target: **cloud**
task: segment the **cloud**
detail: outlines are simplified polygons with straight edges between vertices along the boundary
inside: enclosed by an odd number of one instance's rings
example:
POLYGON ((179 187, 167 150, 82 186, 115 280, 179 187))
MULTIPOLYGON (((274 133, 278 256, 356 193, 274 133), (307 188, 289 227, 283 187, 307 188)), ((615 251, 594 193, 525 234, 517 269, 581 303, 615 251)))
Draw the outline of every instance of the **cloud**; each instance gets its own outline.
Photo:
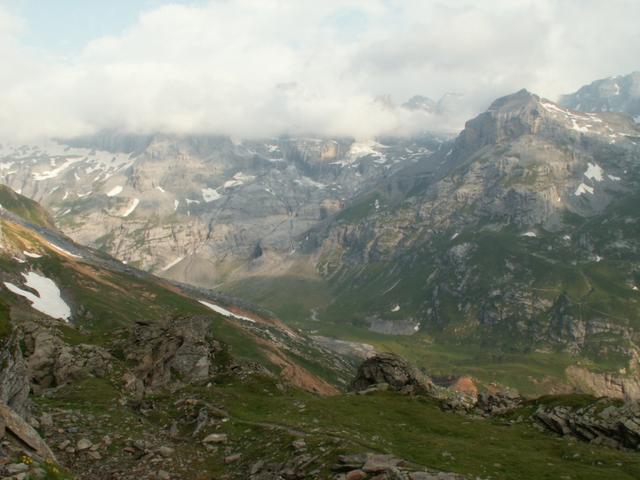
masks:
POLYGON ((484 109, 493 98, 526 87, 551 99, 595 78, 636 70, 640 35, 634 20, 640 17, 640 3, 630 0, 603 2, 592 0, 498 0, 490 1, 368 0, 285 1, 279 0, 220 0, 194 5, 164 5, 141 15, 135 24, 119 36, 96 38, 69 59, 30 50, 20 41, 25 22, 0 9, 0 138, 25 139, 36 136, 73 136, 108 129, 132 132, 219 133, 237 136, 269 136, 283 134, 345 135, 361 138, 384 134, 406 134, 429 128, 458 129, 466 118, 484 109), (416 93, 436 98, 451 91, 464 93, 464 98, 447 118, 408 111, 375 99, 388 94, 397 106, 416 93))

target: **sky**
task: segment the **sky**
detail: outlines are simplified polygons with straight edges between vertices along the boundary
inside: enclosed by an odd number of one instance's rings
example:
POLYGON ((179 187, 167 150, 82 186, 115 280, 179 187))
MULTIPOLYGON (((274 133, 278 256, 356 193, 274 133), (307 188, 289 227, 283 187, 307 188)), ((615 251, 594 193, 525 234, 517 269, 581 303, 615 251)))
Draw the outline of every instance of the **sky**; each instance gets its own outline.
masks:
POLYGON ((636 0, 375 0, 206 0, 195 1, 145 0, 0 0, 0 139, 21 141, 42 137, 69 137, 109 130, 135 133, 222 134, 239 137, 291 135, 343 136, 366 139, 381 135, 406 135, 427 129, 460 130, 465 120, 485 109, 493 99, 525 88, 552 100, 596 79, 640 70, 640 3, 636 0), (446 117, 410 111, 399 106, 416 93, 436 99, 449 92, 461 94, 446 117))

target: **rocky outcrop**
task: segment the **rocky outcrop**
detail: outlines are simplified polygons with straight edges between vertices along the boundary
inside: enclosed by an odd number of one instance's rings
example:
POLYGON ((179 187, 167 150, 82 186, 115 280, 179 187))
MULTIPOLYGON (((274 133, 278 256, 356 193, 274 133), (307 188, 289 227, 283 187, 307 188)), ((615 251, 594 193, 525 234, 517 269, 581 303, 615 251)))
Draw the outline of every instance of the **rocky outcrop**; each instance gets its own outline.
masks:
POLYGON ((614 447, 622 447, 636 449, 640 448, 640 405, 637 401, 621 404, 604 399, 582 408, 575 408, 567 406, 548 407, 543 405, 539 406, 534 415, 535 419, 546 428, 560 435, 571 435, 583 440, 598 444, 602 444, 614 447))
POLYGON ((25 447, 33 454, 37 455, 44 460, 55 460, 55 456, 49 447, 34 428, 28 423, 15 411, 3 403, 0 403, 0 418, 2 430, 10 432, 21 447, 25 447))
POLYGON ((53 328, 34 323, 28 322, 22 326, 25 355, 32 387, 35 392, 40 392, 49 388, 63 385, 69 382, 90 376, 103 377, 110 371, 113 358, 107 350, 99 346, 87 344, 70 345, 61 339, 53 328))
POLYGON ((4 341, 0 349, 0 402, 6 405, 23 416, 26 412, 28 403, 28 397, 30 390, 28 370, 20 346, 20 336, 19 331, 15 331, 4 341))
POLYGON ((598 396, 622 399, 625 400, 640 400, 640 378, 633 376, 621 376, 608 373, 598 373, 590 371, 585 368, 577 366, 569 366, 566 370, 566 374, 569 381, 574 387, 580 391, 598 396))
MULTIPOLYGON (((335 475, 334 480, 361 480, 368 479, 391 480, 396 479, 419 480, 466 480, 466 476, 441 471, 421 469, 411 463, 388 454, 366 453, 346 455, 339 456, 337 464, 332 468, 336 472, 340 472, 335 475)), ((264 477, 256 477, 257 480, 264 477)))
POLYGON ((424 375, 399 356, 389 353, 382 353, 365 360, 359 367, 356 376, 351 385, 351 389, 355 391, 363 391, 381 385, 388 385, 389 388, 403 393, 413 394, 426 393, 432 391, 434 387, 430 379, 424 375))
POLYGON ((517 393, 506 390, 507 391, 495 392, 496 393, 481 392, 478 396, 474 408, 476 411, 486 416, 499 415, 509 412, 519 407, 523 402, 523 398, 517 393))
POLYGON ((141 395, 148 391, 156 391, 162 389, 176 389, 186 384, 204 380, 212 376, 215 370, 214 357, 223 351, 222 345, 212 337, 211 316, 186 316, 166 320, 143 323, 139 321, 135 326, 131 338, 125 346, 127 353, 127 360, 135 363, 135 367, 123 377, 127 389, 141 395))

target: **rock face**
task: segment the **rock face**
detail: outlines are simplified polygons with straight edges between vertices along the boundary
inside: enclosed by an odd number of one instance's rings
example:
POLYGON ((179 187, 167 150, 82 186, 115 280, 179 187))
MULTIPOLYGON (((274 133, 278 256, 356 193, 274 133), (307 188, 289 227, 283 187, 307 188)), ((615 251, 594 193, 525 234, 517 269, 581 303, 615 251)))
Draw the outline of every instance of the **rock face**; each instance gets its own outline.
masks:
POLYGON ((392 321, 402 326, 411 318, 415 331, 426 332, 443 341, 469 341, 496 350, 557 349, 598 358, 617 357, 617 369, 635 365, 633 316, 637 310, 640 256, 635 230, 640 222, 639 212, 628 207, 636 202, 640 179, 638 164, 640 130, 629 116, 615 113, 584 113, 572 111, 524 90, 495 101, 487 111, 469 121, 461 134, 423 163, 393 174, 326 224, 310 233, 303 245, 318 258, 317 268, 334 288, 335 296, 325 315, 372 328, 392 321), (599 282, 596 277, 604 270, 613 273, 619 294, 599 282), (599 295, 611 301, 606 312, 596 305, 599 295), (363 208, 376 202, 379 208, 363 208))
POLYGON ((574 366, 569 366, 566 371, 567 378, 578 390, 598 396, 628 400, 640 400, 640 379, 635 376, 626 376, 616 375, 609 373, 599 373, 591 372, 585 368, 574 366))
POLYGON ((549 429, 560 435, 571 435, 585 441, 617 447, 621 446, 634 449, 640 448, 640 404, 636 402, 629 402, 622 404, 617 404, 605 399, 582 408, 575 408, 564 406, 549 407, 539 406, 534 415, 535 419, 549 429))
POLYGON ((0 364, 2 367, 0 370, 0 401, 14 411, 21 415, 25 415, 28 404, 28 397, 30 390, 28 370, 20 346, 20 339, 19 332, 15 331, 7 338, 0 347, 0 364))
POLYGON ((383 353, 374 356, 364 361, 360 366, 351 387, 355 391, 363 391, 375 386, 386 384, 392 389, 400 392, 413 394, 426 393, 433 390, 433 385, 430 379, 425 376, 403 359, 395 354, 387 353, 383 353))
POLYGON ((359 191, 402 166, 429 157, 442 140, 428 135, 417 139, 392 140, 384 144, 373 141, 355 142, 351 139, 286 138, 238 141, 223 137, 186 137, 159 135, 141 138, 106 136, 70 141, 72 146, 49 144, 34 147, 0 146, 0 161, 17 167, 4 178, 8 185, 43 204, 53 212, 58 225, 76 241, 103 249, 119 259, 166 277, 206 287, 259 274, 271 276, 286 273, 292 262, 299 260, 295 252, 297 240, 308 230, 341 210, 345 202, 359 191))
POLYGON ((211 318, 204 316, 189 316, 169 319, 164 322, 136 323, 131 339, 124 348, 128 353, 126 358, 137 366, 125 375, 124 381, 127 389, 135 392, 139 395, 161 389, 175 389, 186 384, 208 379, 214 372, 214 357, 223 350, 222 345, 212 338, 211 318))

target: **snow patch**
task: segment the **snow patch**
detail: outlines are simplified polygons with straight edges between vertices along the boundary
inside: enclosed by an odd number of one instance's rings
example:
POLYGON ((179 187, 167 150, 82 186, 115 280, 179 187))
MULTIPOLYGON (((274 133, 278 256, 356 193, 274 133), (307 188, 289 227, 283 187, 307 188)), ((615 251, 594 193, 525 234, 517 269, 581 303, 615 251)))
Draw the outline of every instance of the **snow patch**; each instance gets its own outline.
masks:
POLYGON ((199 303, 222 315, 226 317, 230 317, 238 319, 247 321, 255 324, 255 320, 244 316, 238 315, 218 305, 202 300, 200 300, 199 303))
POLYGON ((619 177, 612 175, 607 175, 610 180, 615 181, 621 181, 621 177, 619 177))
POLYGON ((121 216, 123 217, 127 217, 136 209, 140 202, 139 198, 134 198, 132 202, 129 206, 121 216))
POLYGON ((587 171, 584 174, 584 176, 592 180, 598 181, 599 182, 603 180, 603 173, 604 173, 602 168, 596 164, 593 164, 589 162, 587 171))
POLYGON ((536 233, 532 231, 529 231, 524 233, 520 236, 528 237, 532 237, 533 238, 537 237, 537 235, 536 233))
POLYGON ((119 195, 123 190, 123 186, 119 185, 117 185, 108 192, 107 195, 109 197, 113 197, 119 195))
POLYGON ((63 248, 56 245, 50 242, 46 243, 53 249, 65 255, 75 258, 79 259, 83 257, 82 256, 74 254, 68 251, 63 248))
POLYGON ((39 173, 35 172, 32 174, 35 181, 41 181, 46 180, 57 177, 60 173, 70 166, 83 160, 83 158, 67 158, 63 164, 52 170, 47 171, 39 173))
POLYGON ((327 185, 313 180, 312 179, 305 176, 303 176, 299 179, 294 180, 294 184, 295 183, 301 186, 305 186, 314 187, 319 189, 323 189, 327 187, 327 185))
POLYGON ((214 201, 222 197, 222 195, 220 195, 216 189, 206 188, 202 188, 201 192, 204 200, 207 203, 214 201))
POLYGON ((397 303, 391 310, 391 312, 396 312, 400 311, 400 307, 397 303))
POLYGON ((255 176, 246 175, 242 172, 237 172, 232 178, 232 179, 227 181, 223 184, 223 188, 230 188, 242 185, 255 179, 255 176))
POLYGON ((23 253, 25 256, 36 259, 41 258, 42 258, 42 255, 31 252, 25 250, 23 253))
POLYGON ((160 186, 156 186, 155 188, 162 193, 166 193, 166 191, 160 186))
POLYGON ((36 291, 39 295, 35 295, 31 292, 23 289, 9 282, 3 282, 7 289, 14 293, 24 297, 31 302, 33 308, 53 318, 68 320, 71 316, 71 310, 61 297, 59 287, 50 279, 34 272, 22 273, 25 280, 25 286, 36 291))
POLYGON ((552 112, 559 113, 570 117, 574 115, 570 111, 563 109, 552 103, 543 101, 540 101, 541 106, 547 110, 547 111, 552 112))
POLYGON ((594 190, 593 187, 591 187, 583 183, 581 183, 576 190, 574 194, 575 196, 579 196, 585 194, 585 193, 594 194, 594 190))
POLYGON ((180 203, 179 200, 174 200, 174 211, 177 211, 178 208, 180 203))
POLYGON ((160 270, 161 273, 170 269, 179 263, 186 257, 183 256, 181 256, 172 261, 160 270))
POLYGON ((583 133, 585 133, 589 132, 589 126, 580 126, 575 119, 576 118, 571 118, 572 124, 571 128, 576 131, 583 133))
POLYGON ((366 140, 368 141, 355 142, 352 144, 344 159, 330 163, 334 165, 346 166, 354 163, 360 159, 367 157, 372 157, 375 163, 385 163, 387 160, 385 155, 378 150, 386 147, 373 140, 366 140))

